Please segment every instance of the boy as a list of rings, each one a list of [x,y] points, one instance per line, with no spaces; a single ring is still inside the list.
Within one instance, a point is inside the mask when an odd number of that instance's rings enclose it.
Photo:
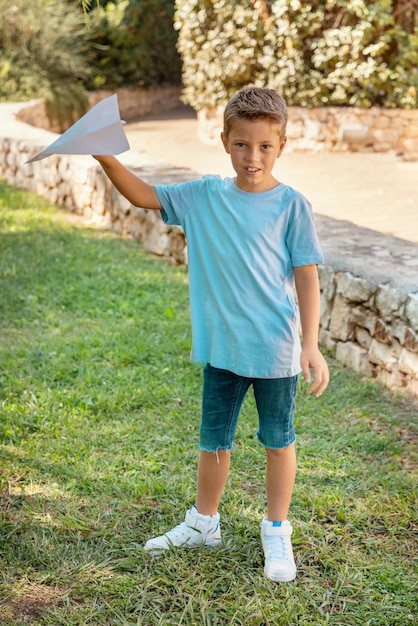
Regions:
[[[238,415],[246,392],[252,385],[259,418],[258,440],[265,447],[267,462],[266,473],[267,517],[261,521],[261,535],[265,558],[264,575],[271,580],[286,582],[295,579],[296,569],[291,542],[292,527],[287,519],[296,471],[293,417],[298,375],[301,370],[305,381],[311,382],[310,369],[315,375],[308,391],[319,397],[329,381],[327,364],[318,348],[319,308],[319,285],[316,265],[324,260],[316,237],[310,205],[302,195],[274,178],[272,171],[286,144],[287,109],[284,101],[275,90],[249,87],[238,92],[226,106],[221,137],[226,152],[230,155],[236,178],[212,176],[176,185],[149,185],[124,168],[114,157],[95,156],[117,189],[134,205],[161,211],[162,219],[169,224],[181,224],[188,240],[189,280],[192,327],[192,360],[205,363],[196,501],[186,514],[185,521],[166,533],[147,541],[144,549],[153,554],[175,547],[215,546],[222,542],[218,507],[228,474],[232,447]],[[294,299],[294,284],[297,292],[302,330],[302,349],[298,335],[299,319]]]

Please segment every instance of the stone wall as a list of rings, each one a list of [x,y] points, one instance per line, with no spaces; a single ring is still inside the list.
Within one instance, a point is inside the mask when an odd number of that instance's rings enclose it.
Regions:
[[[286,149],[297,151],[351,151],[382,152],[395,151],[404,161],[418,161],[418,110],[383,109],[376,107],[365,109],[346,107],[328,107],[309,109],[302,107],[289,107],[289,119],[287,133],[290,140]],[[161,112],[172,110],[180,105],[181,87],[163,87],[165,88],[139,89],[120,88],[117,92],[121,118],[127,121],[156,111]],[[63,125],[53,120],[48,119],[44,104],[39,101],[33,101],[20,109],[16,116],[18,120],[41,128],[60,133],[64,131],[70,124]],[[199,139],[205,143],[217,143],[222,129],[223,107],[198,112],[199,127],[198,132]],[[115,92],[103,90],[89,93],[89,106],[91,107]]]
[[[130,88],[121,88],[117,90],[118,102],[121,118],[126,121],[158,111],[163,112],[175,109],[180,105],[181,87],[171,87],[151,88],[147,89],[141,88],[134,89]],[[52,132],[61,133],[67,129],[75,120],[70,120],[66,123],[61,123],[48,117],[44,103],[38,99],[28,103],[19,110],[16,115],[17,120]],[[88,108],[94,107],[101,100],[114,94],[114,91],[100,90],[88,93]]]
[[[399,288],[389,282],[376,282],[354,275],[349,272],[339,272],[328,266],[319,267],[321,288],[321,320],[320,343],[334,354],[338,361],[366,376],[375,377],[391,388],[406,388],[418,396],[418,292],[410,292]]]
[[[320,267],[321,295],[321,344],[332,352],[340,362],[366,375],[377,378],[388,386],[405,389],[418,396],[418,261],[414,244],[323,216],[317,216],[317,229],[327,260],[326,265]],[[68,210],[79,214],[92,223],[132,236],[153,253],[170,258],[176,263],[187,263],[187,250],[181,229],[164,225],[157,213],[134,207],[116,191],[105,176],[100,166],[90,157],[53,156],[31,164],[24,163],[44,146],[34,145],[33,141],[5,138],[0,140],[0,177],[21,188],[33,191],[63,206]],[[171,166],[152,159],[146,155],[128,153],[121,160],[148,182],[180,182],[196,176],[192,171]]]
[[[348,151],[387,152],[393,150],[405,160],[412,161],[418,160],[418,110],[383,109],[375,107],[368,109],[345,107],[321,107],[310,109],[299,107],[289,107],[289,118],[287,133],[289,140],[286,150],[333,151]],[[198,112],[200,140],[207,143],[218,141],[222,126],[223,107]]]

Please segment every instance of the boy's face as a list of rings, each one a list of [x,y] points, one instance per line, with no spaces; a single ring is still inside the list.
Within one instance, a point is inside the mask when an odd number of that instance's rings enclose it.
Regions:
[[[241,189],[248,192],[262,192],[277,186],[278,182],[273,176],[272,172],[276,159],[282,154],[286,141],[286,137],[281,138],[277,125],[268,120],[252,120],[240,119],[232,127],[227,137],[222,132],[221,137],[226,152],[230,154],[233,167],[237,175],[235,181],[237,186]]]

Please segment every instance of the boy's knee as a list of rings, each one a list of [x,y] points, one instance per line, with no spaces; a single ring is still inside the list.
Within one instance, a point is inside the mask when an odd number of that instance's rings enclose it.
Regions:
[[[293,454],[294,449],[296,444],[292,443],[289,445],[284,447],[278,448],[271,448],[265,447],[266,453],[268,457],[273,458],[281,458],[288,455],[289,454]]]

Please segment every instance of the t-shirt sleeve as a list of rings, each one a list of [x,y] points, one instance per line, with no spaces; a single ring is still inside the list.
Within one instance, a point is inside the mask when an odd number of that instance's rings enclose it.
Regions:
[[[286,240],[290,255],[293,267],[322,264],[324,261],[324,257],[320,246],[315,227],[313,212],[310,204],[302,195],[298,195],[294,198]]]
[[[167,185],[157,185],[155,188],[157,195],[162,207],[161,212],[162,220],[167,224],[184,226],[184,221],[189,211],[195,206],[197,206],[199,196],[205,179],[198,179],[182,183]]]

